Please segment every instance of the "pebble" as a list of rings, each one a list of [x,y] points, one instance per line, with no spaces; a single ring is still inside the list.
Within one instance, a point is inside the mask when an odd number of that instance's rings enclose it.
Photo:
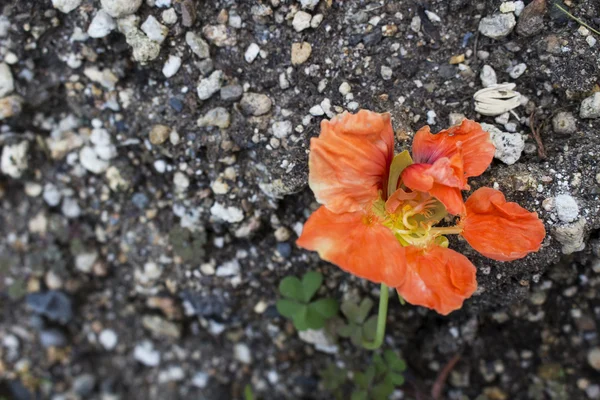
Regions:
[[[218,25],[208,25],[203,28],[203,35],[212,43],[218,47],[226,47],[235,46],[237,42],[235,36],[231,35],[229,29],[223,23]]]
[[[101,38],[105,37],[111,33],[117,26],[114,20],[104,9],[100,9],[96,15],[95,15],[90,24],[87,31],[88,35],[92,38]]]
[[[310,114],[314,116],[323,116],[325,113],[321,105],[316,105],[312,107],[311,107],[309,111]]]
[[[154,349],[154,345],[149,341],[144,341],[135,346],[133,355],[135,359],[142,364],[149,367],[155,367],[160,364],[161,356],[160,352]]]
[[[560,134],[572,134],[576,132],[577,127],[577,123],[575,118],[572,113],[563,111],[556,114],[553,119],[552,122],[554,132]]]
[[[96,383],[95,377],[91,374],[83,374],[76,377],[73,381],[72,390],[76,393],[83,398],[89,398],[93,391]]]
[[[197,372],[192,378],[191,382],[193,386],[197,387],[198,388],[204,388],[208,385],[209,376],[207,373],[201,372]]]
[[[240,103],[240,107],[245,114],[256,116],[264,115],[270,111],[272,106],[272,102],[270,98],[265,94],[253,93],[245,93],[242,97]]]
[[[410,25],[410,29],[414,32],[416,33],[420,32],[421,26],[421,18],[418,16],[414,16],[411,21]]]
[[[142,3],[142,0],[100,0],[101,4],[104,10],[114,18],[121,18],[133,14],[138,10]]]
[[[339,87],[339,93],[345,96],[351,92],[351,87],[349,83],[347,82],[343,82]]]
[[[312,52],[312,46],[307,42],[300,43],[293,43],[291,50],[291,59],[292,65],[300,65],[308,60]]]
[[[484,88],[485,87],[486,88],[497,84],[497,76],[495,71],[492,67],[488,65],[484,65],[481,71],[480,76],[481,81]]]
[[[47,183],[44,187],[43,194],[43,198],[50,207],[55,207],[60,203],[62,196],[58,189],[55,185],[51,183]]]
[[[600,92],[596,92],[591,96],[583,100],[581,104],[580,111],[580,117],[586,119],[600,118]]]
[[[14,88],[14,80],[9,66],[6,63],[2,62],[0,64],[0,98],[4,97],[13,92]]]
[[[54,328],[45,329],[39,332],[39,338],[41,345],[45,348],[55,347],[58,348],[63,347],[67,345],[68,341],[64,334],[61,330]]]
[[[223,86],[220,90],[220,96],[222,100],[227,101],[235,101],[239,100],[242,96],[243,94],[243,90],[242,86],[238,85],[226,85],[228,86]]]
[[[516,10],[516,6],[514,2],[515,1],[508,1],[501,3],[501,4],[499,8],[500,12],[505,13],[510,13],[515,11]]]
[[[489,17],[482,18],[479,24],[479,32],[488,37],[494,39],[499,39],[505,37],[512,32],[516,24],[515,16],[510,12],[509,14],[496,14]]]
[[[292,122],[290,121],[277,121],[272,124],[272,129],[273,135],[277,138],[282,139],[287,137],[291,134],[293,129]]]
[[[245,364],[249,364],[252,362],[252,358],[250,348],[245,344],[241,343],[237,343],[234,347],[234,355],[235,359]]]
[[[300,32],[310,27],[311,23],[312,15],[304,11],[298,11],[295,15],[292,22],[293,28],[298,32]]]
[[[4,145],[0,161],[0,168],[2,173],[16,179],[20,178],[27,169],[28,167],[28,163],[27,156],[29,148],[29,141],[23,141],[19,143],[10,145]]]
[[[51,320],[64,325],[71,321],[73,315],[71,298],[61,291],[55,291],[51,290],[46,292],[37,292],[26,295],[26,305],[36,313],[44,316]]]
[[[316,15],[312,17],[311,22],[310,24],[311,28],[315,29],[319,27],[324,18],[324,15],[322,14],[316,14]]]
[[[154,16],[150,15],[141,26],[142,31],[148,36],[148,38],[158,43],[162,43],[165,39],[169,31],[167,27],[161,24]]]
[[[181,329],[178,325],[163,318],[159,316],[153,315],[146,315],[142,317],[142,324],[146,329],[150,331],[155,335],[159,337],[165,337],[177,339],[181,336]]]
[[[162,71],[163,75],[167,78],[169,78],[175,75],[179,70],[181,66],[182,62],[182,61],[181,57],[170,55],[164,65]]]
[[[117,24],[118,30],[125,35],[126,42],[131,46],[134,60],[143,64],[156,59],[160,53],[160,44],[147,37],[141,30],[137,28],[138,18],[134,15],[130,15],[130,16],[119,18]]]
[[[583,250],[585,247],[584,239],[586,227],[586,219],[582,218],[573,223],[559,226],[557,226],[554,231],[554,235],[556,239],[562,246],[561,250],[563,254],[571,254]]]
[[[521,11],[516,30],[519,35],[527,37],[534,36],[542,30],[544,26],[544,15],[546,11],[546,0],[533,0]]]
[[[65,197],[62,203],[61,211],[66,218],[74,219],[78,218],[81,214],[81,209],[76,199],[69,197]]]
[[[158,145],[164,143],[169,137],[172,130],[169,126],[164,125],[160,124],[155,124],[151,129],[149,133],[149,138],[150,142],[154,145]]]
[[[449,122],[450,126],[454,126],[458,125],[463,122],[462,121],[466,119],[466,117],[464,114],[460,113],[450,113],[449,116]]]
[[[216,202],[210,209],[211,215],[218,219],[231,223],[235,223],[240,222],[244,219],[244,214],[242,210],[236,207],[231,206],[227,207],[224,206],[220,203]]]
[[[521,63],[514,66],[509,70],[509,74],[511,78],[516,79],[520,77],[526,71],[527,67],[526,63]]]
[[[320,0],[300,0],[301,6],[304,9],[314,10],[317,5],[318,5]]]
[[[176,188],[179,192],[183,192],[184,191],[189,187],[190,183],[189,179],[183,172],[179,171],[175,172],[173,181]]]
[[[161,17],[164,23],[168,25],[174,25],[177,21],[177,14],[174,8],[170,8],[166,10],[165,10],[161,13]]]
[[[496,123],[503,125],[508,123],[510,118],[510,113],[506,112],[498,116],[494,119]]]
[[[562,194],[555,197],[554,204],[558,217],[561,222],[568,223],[575,221],[579,215],[579,207],[575,199],[571,196],[567,194]]]
[[[97,153],[92,147],[88,146],[84,146],[79,153],[79,159],[82,166],[87,170],[95,174],[100,174],[106,171],[109,166],[109,162],[100,158]]]
[[[230,125],[230,114],[227,109],[221,107],[217,107],[208,111],[204,116],[200,117],[197,121],[197,125],[200,127],[211,126],[215,126],[224,129],[228,128]]]
[[[198,35],[193,32],[187,32],[185,38],[186,42],[192,51],[197,56],[202,59],[210,58],[210,48],[208,44]]]
[[[210,98],[215,93],[220,90],[221,86],[221,82],[223,78],[223,73],[220,69],[212,73],[208,78],[201,79],[197,87],[197,94],[200,100],[206,100]]]
[[[86,252],[78,254],[75,258],[75,263],[76,269],[82,272],[87,273],[92,272],[93,267],[96,262],[98,258],[98,253],[94,251],[90,252]]]
[[[510,133],[501,131],[493,125],[482,123],[481,125],[483,129],[491,134],[491,137],[496,149],[494,157],[508,165],[516,163],[519,159],[525,146],[525,143],[521,134]]]
[[[66,14],[76,9],[81,4],[82,0],[52,0],[52,3],[53,7]]]
[[[100,333],[98,338],[101,345],[103,346],[105,350],[109,351],[113,350],[116,346],[118,342],[118,337],[116,333],[111,329],[105,329],[100,332]]]
[[[380,70],[381,76],[383,80],[390,80],[392,77],[393,72],[391,67],[384,65],[382,65]]]
[[[5,96],[7,97],[0,98],[0,121],[20,114],[22,110],[23,104],[23,98],[17,95]]]
[[[260,47],[255,43],[251,43],[246,50],[244,56],[245,60],[247,63],[251,63],[255,60],[258,55],[260,51]]]
[[[223,263],[221,266],[217,267],[215,275],[219,277],[227,277],[232,276],[239,275],[241,266],[237,259],[234,259]]]
[[[336,344],[334,339],[323,329],[317,330],[310,329],[298,332],[299,338],[306,343],[313,344],[317,350],[330,354],[336,354],[338,351],[338,347]]]
[[[292,251],[292,246],[288,243],[278,243],[276,247],[277,252],[282,256],[282,257],[287,258],[291,255]]]
[[[597,41],[597,39],[593,36],[591,35],[586,37],[586,42],[588,43],[589,47],[594,47],[596,45]]]
[[[587,355],[588,364],[597,371],[600,371],[600,347],[595,347],[590,350]]]

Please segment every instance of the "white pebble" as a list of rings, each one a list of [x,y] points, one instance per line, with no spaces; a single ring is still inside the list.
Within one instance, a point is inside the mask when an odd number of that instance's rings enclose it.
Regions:
[[[160,23],[154,16],[150,15],[146,20],[141,26],[142,31],[153,41],[158,43],[162,43],[165,39],[168,33],[168,28]]]
[[[558,218],[561,222],[568,223],[572,222],[576,220],[579,214],[579,207],[575,199],[571,196],[567,194],[562,194],[555,197],[554,203]]]
[[[509,70],[509,74],[511,78],[516,79],[520,77],[526,70],[527,69],[527,65],[523,63],[521,63],[516,65]]]
[[[94,17],[91,22],[88,28],[87,32],[90,37],[95,38],[102,38],[107,36],[112,31],[116,28],[116,24],[114,20],[105,10],[101,9]]]
[[[118,342],[118,337],[116,333],[112,330],[110,329],[104,329],[99,335],[99,340],[103,347],[107,350],[113,350],[116,346]]]
[[[163,75],[167,78],[169,78],[173,76],[177,73],[180,68],[182,63],[182,59],[178,56],[170,55],[166,62],[165,63],[162,70]]]
[[[310,27],[312,17],[309,13],[302,11],[298,11],[295,15],[292,24],[295,30],[298,32],[302,31]]]
[[[260,51],[260,47],[255,43],[251,43],[248,47],[244,55],[245,60],[247,63],[251,63],[255,60],[258,55]]]
[[[137,345],[134,350],[134,358],[139,362],[146,366],[152,367],[156,367],[160,364],[161,356],[160,352],[154,349],[154,347],[152,343],[148,341],[144,341]]]

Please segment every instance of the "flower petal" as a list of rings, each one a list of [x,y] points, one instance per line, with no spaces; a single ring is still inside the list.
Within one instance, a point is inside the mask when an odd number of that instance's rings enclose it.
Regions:
[[[378,198],[378,190],[386,190],[388,170],[393,157],[394,147],[394,135],[389,114],[382,114],[361,110],[356,115],[345,113],[321,124],[321,133],[319,137],[311,139],[311,152],[309,158],[309,184],[315,195],[317,201],[336,213],[359,211],[369,206],[372,201]]]
[[[474,249],[489,258],[501,261],[510,261],[521,258],[532,252],[538,251],[546,234],[544,225],[535,212],[529,212],[516,203],[506,201],[505,196],[499,191],[485,187],[477,190],[469,198],[466,203],[466,215],[461,222],[463,229],[462,235]]]
[[[376,216],[360,212],[336,214],[328,210],[325,206],[321,206],[306,222],[301,236],[297,241],[297,245],[309,250],[317,251],[322,259],[337,265],[344,270],[359,277],[378,283],[382,282],[391,287],[395,287],[401,284],[404,280],[406,268],[405,251],[393,234],[389,229],[380,224]]]
[[[491,141],[490,134],[482,129],[481,125],[471,120],[464,120],[461,124],[442,131],[435,135],[431,133],[429,126],[422,127],[415,135],[412,146],[414,162],[419,163],[433,164],[437,160],[444,157],[451,158],[460,151],[462,156],[464,173],[466,178],[481,175],[492,162],[495,151],[495,147]]]
[[[406,281],[397,289],[399,294],[409,303],[426,307],[435,310],[442,315],[446,315],[453,311],[461,308],[464,300],[470,297],[477,288],[476,275],[476,270],[472,263],[463,255],[453,250],[438,246],[433,246],[427,249],[418,248],[410,246],[406,248],[407,266]]]

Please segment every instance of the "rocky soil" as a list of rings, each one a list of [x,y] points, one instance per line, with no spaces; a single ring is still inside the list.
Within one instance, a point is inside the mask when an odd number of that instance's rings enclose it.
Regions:
[[[436,132],[467,117],[486,124],[497,147],[496,159],[488,172],[473,181],[472,188],[491,186],[501,189],[507,198],[539,213],[549,233],[541,251],[515,263],[498,263],[479,256],[463,242],[452,242],[478,266],[479,289],[462,310],[446,317],[391,300],[386,346],[402,353],[407,362],[406,384],[394,392],[392,399],[428,399],[442,368],[458,354],[439,399],[600,399],[600,167],[600,34],[600,3],[596,0],[533,1],[465,0],[396,1],[340,0],[3,0],[0,9],[0,399],[240,399],[248,383],[258,399],[330,399],[318,372],[333,362],[351,371],[363,368],[372,356],[345,339],[316,334],[299,336],[291,324],[276,312],[277,286],[282,277],[318,269],[326,278],[320,294],[342,299],[378,296],[376,286],[352,277],[293,244],[307,217],[317,206],[307,184],[309,138],[318,134],[320,121],[341,112],[364,108],[392,114],[399,150],[409,148],[413,133],[427,123]],[[482,89],[513,82],[509,98],[495,103]],[[590,25],[591,31],[567,16],[559,7]]]

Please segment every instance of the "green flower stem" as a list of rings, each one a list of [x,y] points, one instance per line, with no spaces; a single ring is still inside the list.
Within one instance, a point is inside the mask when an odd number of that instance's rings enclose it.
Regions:
[[[363,339],[362,346],[369,350],[375,350],[381,347],[383,343],[384,338],[386,329],[386,324],[388,307],[389,291],[387,285],[381,282],[380,292],[380,296],[378,312],[377,325],[375,340],[372,342],[368,342]]]
[[[600,35],[600,31],[597,30],[593,28],[580,19],[576,17],[558,4],[554,3],[554,6],[581,25],[582,25],[598,35]]]

